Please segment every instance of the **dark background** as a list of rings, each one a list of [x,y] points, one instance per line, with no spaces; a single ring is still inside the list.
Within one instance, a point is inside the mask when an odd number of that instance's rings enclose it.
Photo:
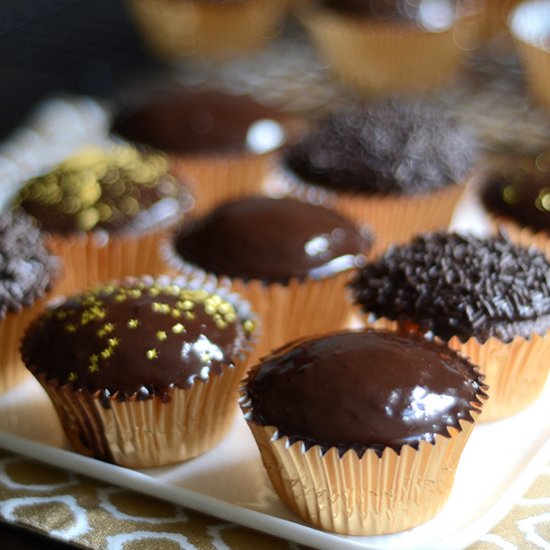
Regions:
[[[103,97],[111,96],[116,88],[144,71],[157,70],[163,68],[145,53],[122,0],[0,0],[0,142],[8,135],[40,100],[54,93],[66,92]]]

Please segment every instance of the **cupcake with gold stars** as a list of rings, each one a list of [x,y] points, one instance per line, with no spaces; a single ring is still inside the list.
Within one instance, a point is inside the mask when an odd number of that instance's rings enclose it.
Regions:
[[[29,181],[22,190],[17,201],[25,211],[34,217],[47,235],[46,242],[52,252],[63,259],[65,270],[56,291],[70,294],[110,280],[133,275],[162,273],[163,269],[158,253],[158,244],[172,225],[180,221],[184,211],[192,202],[181,184],[168,174],[168,164],[164,155],[154,152],[140,152],[133,147],[113,146],[109,148],[87,148],[60,164],[54,171]]]
[[[255,323],[248,304],[237,295],[216,287],[207,280],[145,276],[114,284],[107,284],[73,297],[46,312],[33,323],[23,338],[21,351],[24,363],[46,390],[56,409],[69,441],[79,453],[128,467],[143,468],[179,462],[206,452],[221,440],[230,427],[237,409],[238,387],[245,373],[245,358],[253,342]]]

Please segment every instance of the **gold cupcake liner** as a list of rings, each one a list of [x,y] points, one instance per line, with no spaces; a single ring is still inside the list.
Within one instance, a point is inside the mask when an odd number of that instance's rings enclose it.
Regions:
[[[523,41],[515,37],[514,41],[518,52],[522,60],[532,98],[540,105],[546,109],[550,109],[550,50],[546,50]]]
[[[232,2],[204,2],[193,0],[126,0],[129,10],[145,42],[153,53],[164,59],[175,60],[190,56],[208,57],[222,59],[253,51],[259,48],[276,36],[289,5],[289,0],[240,0]]]
[[[25,367],[21,359],[19,348],[22,337],[30,323],[45,309],[49,296],[37,300],[32,306],[24,307],[20,312],[9,312],[4,319],[0,321],[0,392],[4,392],[12,388],[27,378],[30,374]]]
[[[142,401],[134,394],[120,401],[116,392],[108,398],[102,397],[102,391],[92,393],[85,389],[74,389],[72,383],[60,385],[56,379],[48,379],[39,365],[27,365],[47,392],[55,408],[68,440],[76,451],[82,454],[132,468],[156,467],[186,460],[203,453],[215,446],[229,431],[237,411],[238,391],[246,372],[247,358],[255,342],[254,334],[250,342],[245,342],[240,350],[236,352],[231,364],[223,364],[220,375],[211,373],[206,381],[197,377],[189,388],[174,387],[169,390],[168,399],[157,396]],[[136,278],[149,284],[157,283],[162,286],[175,285],[218,293],[234,305],[239,319],[255,319],[248,303],[239,296],[227,289],[216,287],[213,281],[193,278],[161,276],[155,279],[151,277]]]
[[[68,236],[49,234],[46,240],[47,245],[51,252],[63,260],[64,268],[55,289],[57,295],[70,295],[114,279],[121,279],[128,276],[135,276],[148,274],[155,276],[165,272],[166,268],[159,253],[160,243],[167,237],[168,229],[164,228],[155,231],[131,234],[111,234],[104,241],[96,234],[90,233]]]
[[[456,206],[465,190],[466,185],[456,184],[424,195],[388,195],[384,196],[368,195],[351,192],[337,193],[312,184],[299,182],[290,174],[285,174],[288,194],[317,203],[324,203],[359,225],[368,225],[374,232],[373,254],[383,253],[390,244],[403,244],[419,233],[429,232],[448,228]]]
[[[324,454],[318,445],[306,450],[302,442],[290,443],[287,437],[278,437],[276,429],[270,426],[261,426],[252,421],[247,421],[260,450],[263,463],[274,488],[282,501],[304,521],[318,528],[342,534],[371,536],[392,533],[408,529],[427,521],[436,515],[446,503],[451,490],[458,461],[473,428],[473,422],[461,422],[461,430],[449,428],[449,438],[436,434],[434,445],[423,440],[417,450],[405,445],[399,454],[387,447],[380,457],[371,448],[360,458],[352,449],[340,456],[334,447]]]
[[[533,403],[542,392],[550,371],[550,332],[543,336],[533,335],[529,338],[516,337],[510,342],[506,343],[496,338],[490,338],[483,344],[473,337],[462,343],[456,336],[448,342],[449,347],[459,352],[477,366],[484,377],[484,381],[489,387],[487,391],[489,398],[484,404],[480,421],[485,422],[502,419],[513,415],[523,410]],[[388,330],[414,330],[418,327],[412,323],[402,323],[385,318],[366,319],[366,323],[369,327]]]
[[[186,182],[195,200],[193,211],[193,216],[206,213],[222,203],[230,200],[264,193],[264,184],[273,167],[275,153],[251,154],[222,155],[182,156],[172,155],[170,159],[171,171],[175,176]]]
[[[244,280],[239,278],[217,277],[212,274],[208,274],[198,267],[183,260],[177,256],[170,243],[166,242],[162,247],[165,260],[171,267],[171,273],[183,275],[190,278],[197,276],[204,278],[211,278],[216,284],[225,288],[230,288],[250,303],[260,322],[260,333],[257,343],[249,357],[248,365],[251,365],[272,350],[293,340],[344,328],[351,313],[348,298],[347,286],[351,276],[350,270],[339,273],[333,276],[319,279],[307,278],[292,278],[286,284],[278,283],[265,283],[258,279]]]
[[[385,24],[366,19],[343,17],[323,10],[309,9],[302,12],[302,19],[318,49],[328,61],[333,72],[343,81],[359,93],[368,98],[380,97],[390,93],[406,91],[421,91],[436,88],[446,83],[460,65],[460,51],[455,41],[455,33],[453,28],[442,32],[425,32],[414,26]]]

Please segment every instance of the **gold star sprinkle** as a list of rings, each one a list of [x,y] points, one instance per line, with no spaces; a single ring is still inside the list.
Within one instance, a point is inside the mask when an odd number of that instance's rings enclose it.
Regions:
[[[70,372],[68,378],[69,381],[72,382],[76,381],[78,378],[78,374],[77,376],[76,372]]]
[[[255,325],[254,321],[253,321],[249,319],[249,320],[244,321],[243,326],[244,330],[249,333],[253,332],[255,328]]]
[[[66,324],[64,328],[65,328],[66,332],[71,333],[77,332],[76,331],[76,327],[73,323],[70,323]]]
[[[155,347],[151,349],[147,350],[146,355],[148,360],[153,360],[158,358],[158,352]]]
[[[88,367],[88,369],[90,373],[94,373],[98,371],[99,369],[99,367],[97,363],[91,363]]]
[[[108,345],[112,348],[116,347],[120,342],[121,341],[117,338],[110,338],[108,341]]]
[[[171,329],[174,334],[182,334],[185,330],[185,328],[183,324],[179,323],[177,323]]]
[[[101,352],[101,357],[105,359],[107,359],[112,356],[112,350],[109,348],[105,349]]]
[[[156,336],[159,341],[163,341],[167,339],[167,333],[164,331],[157,331]]]
[[[135,329],[139,326],[139,322],[138,319],[130,319],[127,323],[127,327],[130,329]]]

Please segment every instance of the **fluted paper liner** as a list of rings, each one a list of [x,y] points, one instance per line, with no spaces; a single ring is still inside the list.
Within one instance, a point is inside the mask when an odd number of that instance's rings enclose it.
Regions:
[[[550,50],[546,50],[521,40],[516,37],[515,40],[516,47],[523,63],[531,94],[536,102],[546,109],[550,109]]]
[[[449,226],[456,206],[465,189],[466,185],[454,184],[433,192],[420,195],[369,195],[352,192],[335,192],[313,184],[299,182],[290,172],[286,171],[279,177],[286,178],[287,193],[292,196],[327,205],[353,221],[359,225],[368,224],[374,232],[373,254],[383,253],[390,244],[402,244],[408,242],[415,234],[445,229]]]
[[[427,90],[438,87],[446,82],[459,66],[460,51],[454,40],[455,36],[454,27],[439,33],[424,31],[413,25],[394,25],[365,18],[341,17],[327,10],[306,9],[301,14],[301,18],[308,29],[315,43],[329,63],[332,70],[342,81],[367,98],[379,97],[394,92]]]
[[[189,188],[195,199],[195,206],[193,210],[193,215],[198,215],[209,211],[222,203],[230,200],[263,193],[266,180],[272,169],[275,153],[252,154],[248,153],[229,155],[198,155],[194,156],[182,155],[170,155],[171,171],[175,176],[187,182]]]
[[[5,318],[0,321],[0,392],[4,392],[12,388],[25,379],[30,374],[25,367],[21,359],[19,351],[20,342],[23,335],[28,326],[45,308],[50,295],[40,299],[30,306],[25,306],[18,312],[8,312]]]
[[[484,377],[484,381],[489,387],[487,391],[489,398],[484,404],[480,422],[493,421],[511,416],[525,409],[535,401],[542,391],[550,371],[550,332],[543,336],[533,335],[529,339],[517,336],[510,342],[506,343],[496,338],[490,338],[482,343],[473,337],[464,342],[454,336],[448,343],[449,347],[459,352],[477,366]],[[393,321],[386,318],[370,319],[364,316],[366,325],[373,328],[391,330],[416,330],[416,325],[412,323]]]
[[[47,392],[52,401],[68,439],[77,452],[124,466],[134,468],[156,467],[186,460],[208,451],[226,435],[237,411],[238,391],[246,372],[246,358],[254,342],[254,335],[250,342],[245,342],[232,359],[232,364],[223,364],[221,374],[211,373],[206,381],[197,377],[189,388],[172,387],[167,401],[156,395],[149,399],[140,400],[134,395],[119,401],[115,392],[108,400],[108,408],[104,407],[100,391],[93,393],[85,389],[74,389],[71,383],[60,385],[56,379],[48,379],[38,365],[27,365]],[[161,277],[155,280],[167,285],[172,283],[189,288],[204,288],[210,292],[217,292],[236,306],[239,318],[255,318],[250,312],[248,303],[227,289],[215,288],[212,281],[204,281],[199,278],[194,279]]]
[[[167,227],[155,231],[135,233],[110,234],[105,242],[98,238],[93,232],[76,235],[66,236],[52,234],[47,236],[46,243],[51,252],[63,260],[63,272],[59,279],[59,283],[55,288],[56,293],[62,295],[70,295],[114,279],[121,279],[127,276],[150,275],[159,275],[166,271],[165,266],[159,254],[159,243],[165,239],[168,232]]]
[[[344,328],[350,314],[350,307],[347,298],[347,285],[351,276],[351,269],[328,277],[316,279],[310,277],[289,279],[288,283],[265,283],[258,279],[246,280],[208,274],[198,267],[179,258],[170,243],[166,241],[163,245],[163,256],[175,274],[180,273],[191,278],[195,276],[208,277],[223,287],[230,288],[248,301],[259,318],[261,333],[248,361],[249,366],[270,351],[290,341],[307,336]]]
[[[330,448],[324,455],[318,445],[306,450],[301,441],[291,445],[287,437],[278,437],[276,427],[259,425],[248,419],[248,424],[259,448],[263,463],[274,488],[282,501],[304,521],[321,529],[343,534],[372,536],[396,532],[411,528],[429,520],[441,510],[449,496],[459,458],[473,428],[473,422],[460,421],[461,429],[449,428],[450,438],[436,434],[434,445],[423,440],[417,449],[404,445],[399,454],[388,447],[379,457],[373,449],[367,450],[361,458],[351,449],[340,457],[336,448]],[[248,418],[246,404],[242,409]]]
[[[280,23],[288,8],[289,0],[249,0],[223,3],[219,2],[206,2],[191,0],[127,0],[128,7],[142,36],[152,52],[163,59],[172,60],[188,56],[200,56],[216,58],[226,58],[253,51],[275,37],[279,29]]]

